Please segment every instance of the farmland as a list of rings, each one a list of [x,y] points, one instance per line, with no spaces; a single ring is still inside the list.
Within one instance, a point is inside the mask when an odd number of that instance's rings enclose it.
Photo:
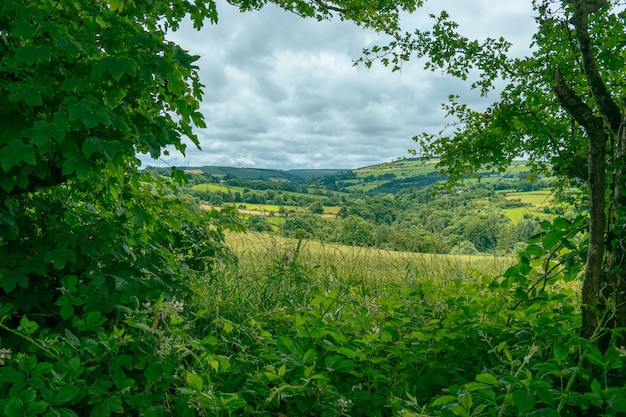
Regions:
[[[528,171],[524,162],[516,161],[510,169],[502,173],[486,172],[462,184],[457,184],[450,188],[445,187],[445,178],[436,169],[437,160],[425,161],[416,159],[396,161],[352,170],[331,173],[311,171],[308,181],[267,181],[263,179],[272,174],[266,170],[256,179],[251,179],[252,170],[244,170],[240,179],[235,168],[227,170],[228,174],[200,174],[204,169],[191,169],[187,175],[190,181],[188,192],[201,201],[204,208],[217,208],[227,205],[237,207],[251,231],[270,232],[277,236],[296,238],[304,233],[308,239],[334,243],[410,252],[505,255],[511,255],[529,237],[540,231],[539,222],[568,210],[553,199],[550,178],[527,179]]]

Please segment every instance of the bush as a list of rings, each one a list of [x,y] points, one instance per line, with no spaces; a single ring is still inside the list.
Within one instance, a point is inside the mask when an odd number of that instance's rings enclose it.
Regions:
[[[133,175],[126,180],[118,195],[99,193],[99,187],[59,186],[36,193],[24,194],[8,199],[1,208],[4,220],[0,256],[1,287],[0,292],[0,327],[3,331],[0,347],[7,357],[0,364],[0,408],[7,416],[26,415],[100,416],[115,413],[153,415],[192,415],[182,388],[188,385],[185,374],[196,369],[187,356],[193,340],[194,313],[185,306],[193,305],[195,286],[214,273],[216,265],[233,259],[223,243],[223,229],[238,227],[228,212],[191,213],[185,202],[170,194],[168,186],[145,175]]]

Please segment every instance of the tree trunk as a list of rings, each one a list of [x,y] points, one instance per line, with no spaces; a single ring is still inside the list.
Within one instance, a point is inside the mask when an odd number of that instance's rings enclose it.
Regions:
[[[626,129],[623,122],[615,143],[616,151],[610,164],[613,168],[611,210],[609,229],[607,237],[607,256],[603,280],[606,296],[611,298],[607,301],[608,315],[607,328],[626,328],[626,231],[625,227],[626,217],[626,175],[624,168],[626,161]],[[623,119],[626,124],[626,112]]]
[[[588,139],[588,152],[587,156],[588,168],[589,208],[589,241],[582,290],[582,319],[581,336],[588,339],[592,338],[598,328],[599,320],[597,313],[598,308],[605,247],[605,205],[606,171],[605,161],[607,137],[603,119],[594,115],[594,110],[585,103],[567,86],[559,68],[555,68],[555,85],[554,90],[561,104],[576,121],[585,129]]]

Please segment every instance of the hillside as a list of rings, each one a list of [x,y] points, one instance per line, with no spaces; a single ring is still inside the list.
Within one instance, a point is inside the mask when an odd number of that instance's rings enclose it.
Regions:
[[[333,191],[379,193],[394,193],[403,189],[409,189],[422,188],[446,180],[445,176],[436,169],[437,159],[425,161],[420,158],[409,158],[353,169],[301,169],[287,170],[231,167],[219,166],[188,167],[183,169],[190,179],[195,175],[201,175],[208,179],[212,177],[214,181],[235,178],[244,181],[288,182],[302,184],[317,182],[320,187]],[[514,161],[510,169],[503,173],[491,172],[484,172],[476,174],[485,182],[514,182],[528,175],[528,169],[524,161]],[[158,168],[158,170],[169,171],[169,168]]]
[[[302,182],[307,181],[314,177],[322,177],[336,174],[346,171],[345,169],[302,169],[286,170],[270,169],[248,168],[217,166],[204,166],[202,167],[189,167],[184,169],[185,173],[196,174],[202,174],[220,177],[234,177],[245,180],[261,181],[294,182]]]

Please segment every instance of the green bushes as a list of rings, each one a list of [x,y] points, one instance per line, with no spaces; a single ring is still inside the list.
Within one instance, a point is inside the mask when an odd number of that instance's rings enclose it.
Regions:
[[[102,193],[98,183],[86,189],[75,184],[50,188],[44,191],[19,195],[6,199],[2,207],[2,241],[0,247],[0,347],[5,357],[0,364],[0,415],[99,416],[115,413],[151,415],[190,415],[185,400],[175,391],[186,384],[175,375],[197,366],[187,358],[193,348],[194,312],[185,308],[194,302],[193,292],[212,275],[216,265],[228,261],[231,256],[223,243],[223,229],[237,226],[230,222],[229,213],[192,213],[184,200],[171,196],[168,185],[136,173],[128,177],[115,194]]]
[[[4,222],[1,264],[3,276],[0,303],[0,416],[104,416],[117,414],[151,416],[293,416],[517,416],[596,415],[619,416],[626,405],[624,350],[613,347],[602,353],[593,343],[580,339],[575,261],[559,273],[544,256],[547,247],[553,248],[567,235],[545,232],[519,256],[519,262],[502,275],[488,272],[497,258],[472,257],[484,270],[470,274],[461,255],[402,258],[399,253],[337,247],[332,263],[330,253],[318,256],[311,239],[298,240],[283,248],[267,236],[260,253],[240,251],[239,263],[224,245],[224,230],[239,227],[229,211],[191,214],[188,203],[173,197],[174,188],[146,177],[129,177],[116,196],[66,186],[11,198],[2,210],[12,210],[14,223]]]
[[[266,257],[269,261],[255,280],[245,281],[246,289],[235,290],[223,298],[218,314],[206,316],[201,334],[216,338],[210,354],[225,361],[214,368],[192,401],[201,402],[208,392],[216,401],[204,411],[210,414],[225,415],[232,411],[225,404],[215,408],[230,398],[237,407],[236,415],[385,416],[432,416],[595,415],[620,415],[626,396],[623,352],[614,348],[603,354],[592,344],[578,337],[580,319],[572,285],[553,278],[558,285],[535,288],[531,279],[519,274],[520,266],[514,266],[505,277],[497,278],[484,274],[444,282],[440,276],[418,280],[361,280],[333,272],[327,277],[326,266],[315,264],[299,242],[291,256]],[[213,302],[207,298],[205,308]]]

